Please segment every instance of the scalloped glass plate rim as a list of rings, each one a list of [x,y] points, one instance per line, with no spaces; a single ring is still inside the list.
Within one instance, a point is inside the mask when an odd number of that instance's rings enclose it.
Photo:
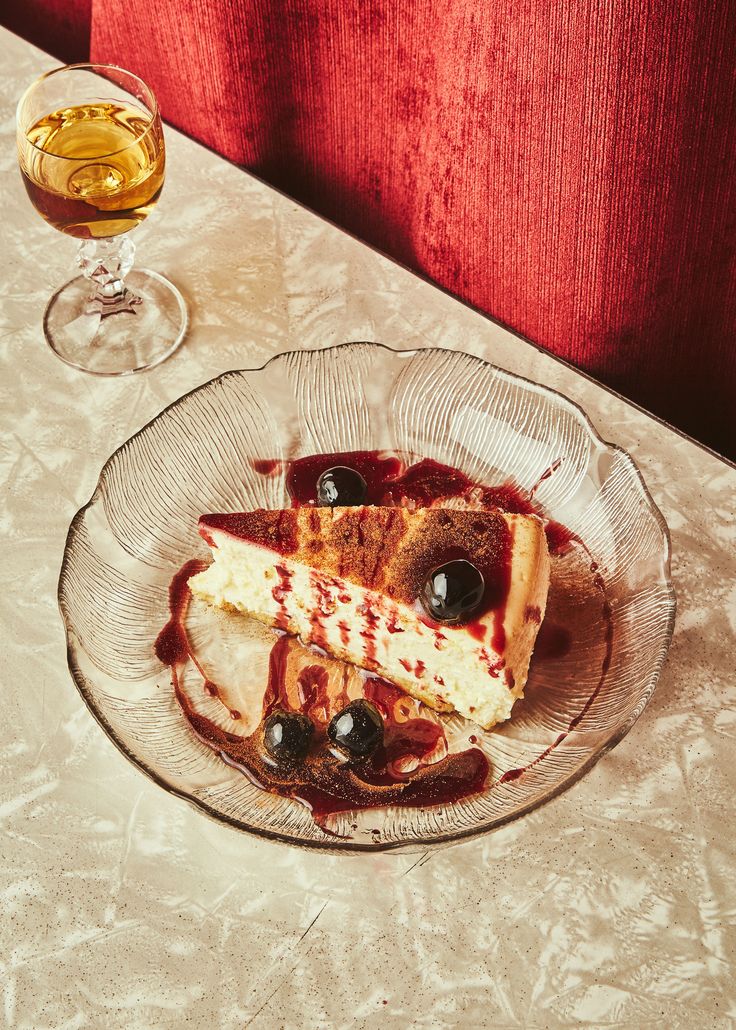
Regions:
[[[148,778],[169,794],[182,799],[217,823],[223,823],[244,833],[290,846],[337,854],[348,854],[422,850],[468,841],[488,834],[542,807],[566,791],[578,781],[625,737],[639,718],[651,699],[666,659],[673,635],[676,613],[676,596],[671,577],[671,536],[666,520],[654,501],[641,472],[631,455],[621,446],[605,440],[597,431],[586,411],[562,392],[507,370],[485,359],[454,348],[429,347],[400,349],[375,341],[352,340],[322,348],[293,349],[277,353],[258,366],[227,370],[185,392],[164,407],[112,452],[101,468],[96,485],[89,499],[73,516],[67,533],[57,588],[57,601],[66,637],[67,666],[72,679],[89,712],[121,754]],[[346,841],[342,842],[298,840],[276,831],[247,825],[168,783],[128,748],[89,697],[74,669],[69,624],[62,607],[62,590],[71,544],[79,524],[100,495],[105,474],[114,461],[140,436],[162,417],[201,390],[230,378],[262,371],[274,362],[307,352],[324,354],[357,346],[377,348],[401,357],[428,353],[461,354],[486,367],[510,383],[523,384],[546,394],[569,408],[578,419],[597,452],[617,452],[635,473],[635,479],[648,510],[655,520],[663,540],[662,565],[663,584],[666,588],[668,613],[659,659],[642,691],[641,702],[626,721],[614,731],[606,742],[543,796],[496,820],[491,828],[482,826],[441,834],[429,841],[418,838],[412,840],[368,842]]]

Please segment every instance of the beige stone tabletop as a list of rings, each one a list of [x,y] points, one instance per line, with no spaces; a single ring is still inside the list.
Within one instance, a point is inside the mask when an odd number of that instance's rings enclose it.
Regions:
[[[2,716],[0,727],[0,1025],[14,1028],[263,1027],[731,1027],[736,1025],[736,819],[736,590],[736,468],[396,265],[202,147],[168,130],[168,178],[158,210],[136,234],[140,262],[168,274],[186,294],[193,319],[187,342],[175,357],[149,373],[112,381],[92,378],[62,365],[42,340],[41,317],[48,296],[74,272],[75,243],[44,225],[26,198],[16,167],[13,114],[20,91],[53,60],[4,30],[0,33],[3,216],[0,222],[0,349],[3,588]],[[487,837],[426,853],[347,856],[314,853],[260,840],[216,823],[147,780],[118,752],[87,711],[68,673],[55,590],[69,521],[93,491],[101,466],[113,450],[173,399],[226,369],[256,366],[282,350],[320,347],[350,340],[378,340],[394,347],[455,346],[561,391],[585,408],[600,434],[631,452],[672,531],[674,579],[679,605],[674,644],[652,701],[627,737],[576,785],[547,806]]]

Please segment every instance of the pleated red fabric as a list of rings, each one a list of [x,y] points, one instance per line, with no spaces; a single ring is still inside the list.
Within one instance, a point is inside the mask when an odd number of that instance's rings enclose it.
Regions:
[[[683,0],[593,0],[581,5],[562,0],[365,0],[156,0],[92,0],[91,56],[131,68],[153,84],[167,120],[483,310],[724,453],[736,455],[736,278],[734,266],[736,5]]]

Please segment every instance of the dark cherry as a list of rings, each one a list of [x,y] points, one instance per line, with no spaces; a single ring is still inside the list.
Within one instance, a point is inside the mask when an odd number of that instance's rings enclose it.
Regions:
[[[363,504],[366,496],[367,486],[365,479],[356,470],[343,466],[335,466],[324,471],[317,480],[317,502],[319,506],[358,506]]]
[[[422,604],[429,615],[438,622],[455,623],[466,621],[480,605],[483,599],[485,588],[485,582],[482,574],[469,560],[457,559],[446,563],[434,569],[425,580],[421,595]]]
[[[368,757],[382,744],[384,728],[382,718],[377,708],[370,702],[364,699],[358,699],[353,701],[333,717],[327,731],[329,739],[336,745],[355,757]]]
[[[297,763],[304,759],[308,751],[314,731],[313,723],[304,714],[276,710],[266,720],[264,726],[264,746],[269,755],[281,764],[287,765]]]

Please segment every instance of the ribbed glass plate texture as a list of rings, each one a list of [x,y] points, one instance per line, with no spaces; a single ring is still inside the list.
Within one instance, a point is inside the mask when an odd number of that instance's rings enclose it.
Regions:
[[[353,343],[325,350],[281,354],[259,369],[226,373],[179,399],[121,447],[104,466],[94,495],[71,523],[59,586],[60,609],[66,627],[70,670],[86,704],[121,751],[164,788],[188,799],[208,814],[243,830],[300,845],[347,851],[430,845],[485,832],[538,806],[574,782],[627,733],[651,696],[670,641],[676,606],[669,576],[668,530],[629,454],[601,440],[583,412],[565,397],[460,352],[438,350],[396,352],[376,344]],[[200,513],[289,506],[283,472],[266,477],[252,467],[261,459],[292,459],[308,453],[380,449],[451,464],[488,486],[509,482],[529,491],[549,467],[557,467],[534,494],[547,515],[568,527],[586,543],[554,556],[546,626],[569,636],[570,648],[534,657],[525,696],[507,723],[487,733],[455,716],[443,718],[450,749],[467,748],[471,733],[490,759],[493,774],[484,793],[455,804],[418,809],[393,807],[333,817],[326,835],[299,802],[265,793],[198,741],[188,728],[172,693],[169,671],[156,660],[152,644],[168,617],[168,587],[174,573],[190,558],[209,554],[196,529]],[[272,635],[248,620],[199,611],[191,612],[191,633],[225,681],[247,680],[256,709],[265,686]],[[606,656],[606,622],[594,574],[602,574],[612,612],[613,638],[610,666],[597,693]],[[504,772],[524,767],[524,775],[502,782]]]

